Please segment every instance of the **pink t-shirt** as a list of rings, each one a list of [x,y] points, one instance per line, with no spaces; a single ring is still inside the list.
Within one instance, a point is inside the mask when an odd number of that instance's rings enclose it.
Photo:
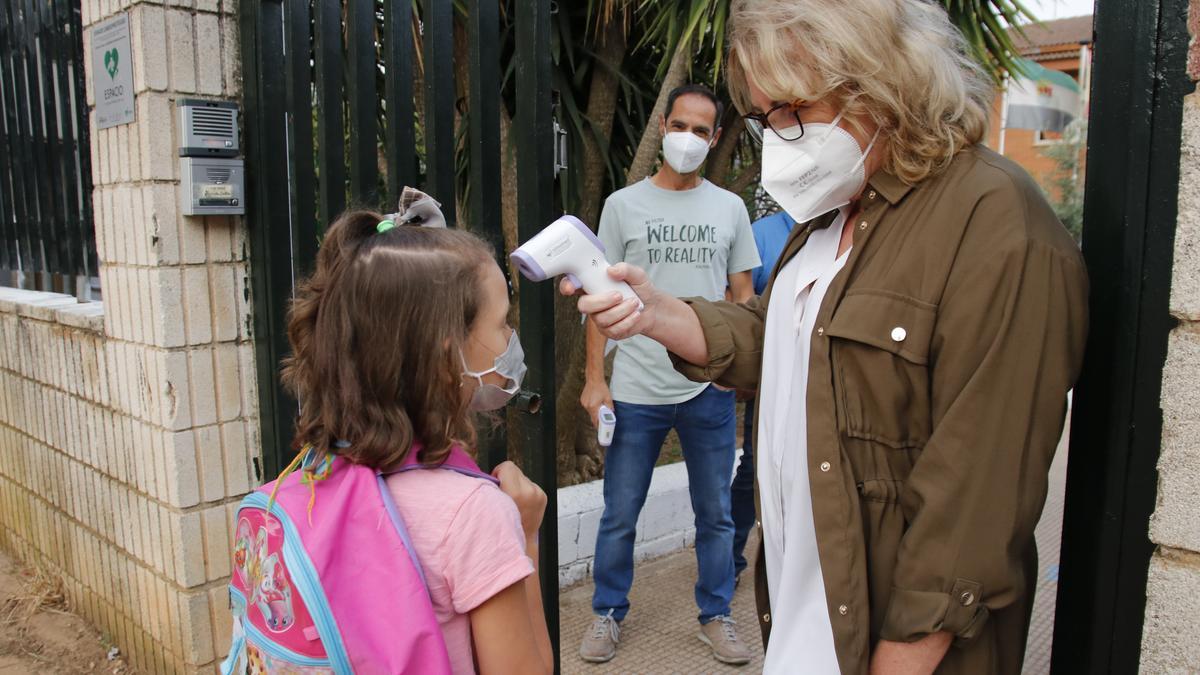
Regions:
[[[475,674],[472,637],[468,613],[501,591],[533,573],[533,565],[525,553],[523,532],[518,511],[512,499],[492,483],[448,470],[415,470],[390,475],[386,480],[411,539],[427,582],[434,610],[444,635],[454,674]]]

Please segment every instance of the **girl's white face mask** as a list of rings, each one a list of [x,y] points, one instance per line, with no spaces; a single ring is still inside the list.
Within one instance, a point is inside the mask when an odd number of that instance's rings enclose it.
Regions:
[[[797,223],[803,223],[848,204],[862,189],[865,181],[864,163],[878,136],[878,130],[864,152],[850,133],[837,124],[843,118],[841,114],[831,123],[804,124],[804,136],[792,141],[783,140],[775,131],[768,130],[764,133],[762,156],[762,187]]]
[[[527,368],[524,362],[524,352],[515,329],[511,335],[504,352],[495,357],[493,367],[479,372],[472,372],[466,365],[465,357],[463,357],[464,369],[463,376],[477,379],[478,385],[472,395],[468,410],[478,412],[497,410],[505,406],[508,402],[519,390]],[[485,382],[482,377],[493,372],[507,379],[507,386],[503,387]]]
[[[710,143],[689,132],[670,132],[663,135],[662,148],[665,161],[677,172],[681,174],[688,174],[697,170],[704,161],[710,148]]]

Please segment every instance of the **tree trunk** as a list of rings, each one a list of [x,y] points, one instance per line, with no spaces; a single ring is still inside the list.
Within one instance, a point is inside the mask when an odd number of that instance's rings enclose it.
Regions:
[[[414,107],[416,118],[417,129],[422,130],[426,129],[425,122],[424,87],[425,71],[422,54],[423,50],[423,37],[421,32],[419,15],[414,11],[411,18],[412,25],[414,62],[413,71],[413,89]],[[423,148],[418,146],[415,150],[419,158],[423,158]]]
[[[502,218],[501,222],[505,251],[514,251],[518,246],[518,219],[516,155],[511,139],[513,123],[506,106],[501,103],[500,110],[500,132],[502,159],[501,164]],[[510,272],[514,296],[512,303],[511,323],[517,326],[519,306],[516,295],[519,291],[519,272],[513,267]]]
[[[737,177],[730,182],[726,189],[738,195],[753,182],[760,177],[761,171],[761,158],[757,158],[751,164],[740,172]]]
[[[639,181],[649,175],[655,166],[662,141],[662,137],[658,122],[665,112],[667,98],[672,90],[684,84],[689,74],[691,61],[693,56],[690,49],[691,39],[680,41],[673,56],[661,86],[655,105],[648,118],[646,128],[640,140],[638,148],[626,176],[626,185]]]
[[[603,454],[597,443],[590,417],[578,402],[583,388],[586,350],[586,334],[576,307],[576,299],[557,295],[555,317],[558,388],[556,395],[557,415],[556,425],[559,485],[568,485],[593,479],[600,476]],[[618,75],[628,44],[621,16],[613,16],[602,30],[597,31],[598,39],[595,70],[592,75],[586,113],[590,133],[584,134],[583,143],[579,217],[592,228],[597,228],[606,174],[605,147],[609,144],[619,91]]]
[[[608,25],[605,33],[599,36],[601,43],[597,45],[596,60],[589,93],[586,117],[590,123],[590,133],[584,135],[579,217],[593,229],[597,228],[606,174],[605,149],[609,146],[619,93],[619,70],[623,61],[627,45],[627,38],[621,17],[615,17]]]
[[[470,68],[469,37],[462,18],[455,13],[453,24],[453,70],[455,81],[455,101],[468,101],[469,97],[471,72]],[[455,222],[461,227],[468,222],[466,218],[468,210],[463,193],[455,189]],[[463,129],[464,121],[460,105],[454,105],[454,136],[456,144]],[[456,157],[460,148],[456,147]],[[473,113],[468,110],[468,115]]]
[[[744,121],[736,109],[731,105],[726,108],[722,119],[720,140],[708,157],[704,176],[711,182],[724,188],[729,181],[733,160],[740,136],[744,128]]]

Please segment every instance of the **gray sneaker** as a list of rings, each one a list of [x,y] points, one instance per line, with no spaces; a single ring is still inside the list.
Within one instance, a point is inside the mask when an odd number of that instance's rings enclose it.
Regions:
[[[613,610],[609,610],[608,614],[595,616],[591,625],[584,635],[579,652],[582,659],[587,662],[602,663],[611,660],[615,655],[620,634],[619,622],[612,617]]]
[[[720,616],[707,623],[702,625],[698,636],[700,640],[711,647],[714,658],[721,662],[734,665],[742,665],[748,663],[751,659],[750,651],[738,636],[735,627],[735,622],[730,616]]]

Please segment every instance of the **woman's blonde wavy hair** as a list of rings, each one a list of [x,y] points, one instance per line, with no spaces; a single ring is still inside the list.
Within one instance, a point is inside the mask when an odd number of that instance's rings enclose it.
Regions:
[[[989,76],[968,54],[966,42],[940,6],[926,0],[733,0],[728,68],[730,88],[735,104],[744,112],[751,108],[747,77],[773,101],[826,100],[853,116],[865,114],[881,126],[881,139],[887,139],[889,151],[883,168],[912,185],[946,168],[959,151],[984,139],[995,88]]]

